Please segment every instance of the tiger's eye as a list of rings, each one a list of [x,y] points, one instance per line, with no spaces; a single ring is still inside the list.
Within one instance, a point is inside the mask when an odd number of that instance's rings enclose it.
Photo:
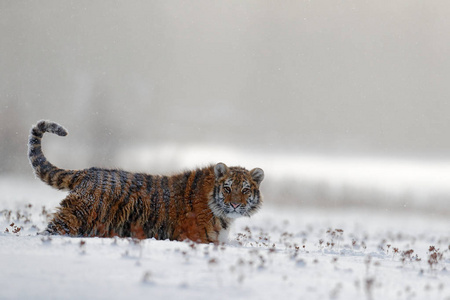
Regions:
[[[246,194],[250,192],[250,189],[249,188],[245,188],[242,190],[242,194]]]
[[[227,186],[224,186],[223,188],[226,193],[231,193],[231,188]]]

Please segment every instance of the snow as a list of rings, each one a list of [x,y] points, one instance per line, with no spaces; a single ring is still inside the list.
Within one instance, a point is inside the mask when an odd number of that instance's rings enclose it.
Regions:
[[[0,299],[139,299],[143,298],[160,299],[404,299],[450,299],[450,220],[446,214],[430,214],[417,211],[403,211],[388,212],[377,210],[344,208],[327,209],[278,206],[268,201],[261,211],[251,218],[238,219],[231,230],[229,241],[223,245],[208,245],[185,242],[112,238],[75,238],[59,236],[46,237],[35,234],[46,226],[48,212],[53,211],[65,193],[53,190],[41,182],[10,178],[0,178],[0,215]],[[434,246],[442,256],[434,263],[428,264],[430,246]],[[415,251],[408,255],[410,249]]]

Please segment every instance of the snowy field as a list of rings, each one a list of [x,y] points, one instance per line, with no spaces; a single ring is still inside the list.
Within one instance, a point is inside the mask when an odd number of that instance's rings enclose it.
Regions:
[[[0,299],[271,299],[450,299],[450,220],[447,213],[424,213],[419,210],[407,211],[395,210],[390,212],[366,208],[350,209],[343,207],[329,209],[276,206],[270,199],[255,217],[237,220],[232,230],[229,243],[220,246],[169,241],[98,238],[43,237],[36,234],[45,227],[48,216],[65,194],[54,190],[38,181],[2,178],[0,182]]]

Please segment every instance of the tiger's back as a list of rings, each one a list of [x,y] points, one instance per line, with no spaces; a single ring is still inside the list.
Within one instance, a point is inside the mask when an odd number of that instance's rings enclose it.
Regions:
[[[47,161],[41,150],[41,138],[46,131],[62,135],[68,134],[60,125],[42,120],[31,131],[29,143],[29,158],[37,176],[46,183],[56,188],[70,190],[68,196],[62,201],[58,210],[48,225],[46,232],[52,234],[65,234],[73,236],[90,236],[109,237],[113,236],[178,240],[188,239],[200,242],[219,242],[219,235],[228,230],[231,222],[238,216],[249,216],[258,210],[262,201],[259,191],[259,185],[265,175],[259,167],[250,171],[240,167],[228,167],[222,163],[170,176],[151,175],[142,173],[132,173],[121,170],[112,170],[96,168],[81,170],[66,170],[57,168]]]
[[[207,197],[208,186],[214,185],[213,166],[172,176],[158,176],[139,173],[131,173],[120,170],[109,170],[93,168],[87,170],[85,179],[62,201],[60,209],[50,223],[48,229],[49,233],[67,234],[77,236],[128,236],[140,238],[154,237],[160,239],[183,240],[187,238],[194,240],[211,240],[218,234],[221,228],[208,228],[204,221],[212,218],[212,213],[203,199]],[[203,232],[199,228],[204,227]]]

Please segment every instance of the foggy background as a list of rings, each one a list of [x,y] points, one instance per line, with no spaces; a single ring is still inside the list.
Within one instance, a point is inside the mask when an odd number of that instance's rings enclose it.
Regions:
[[[362,204],[386,208],[411,206],[421,209],[449,211],[450,153],[449,125],[450,101],[450,5],[448,1],[387,0],[377,1],[22,1],[3,1],[0,6],[0,170],[2,179],[12,176],[34,178],[26,154],[29,128],[42,118],[56,121],[68,129],[70,135],[64,138],[47,135],[44,141],[45,152],[50,161],[62,168],[119,167],[137,171],[166,173],[222,161],[251,168],[260,167],[267,171],[263,189],[267,202],[277,201],[308,205]]]

